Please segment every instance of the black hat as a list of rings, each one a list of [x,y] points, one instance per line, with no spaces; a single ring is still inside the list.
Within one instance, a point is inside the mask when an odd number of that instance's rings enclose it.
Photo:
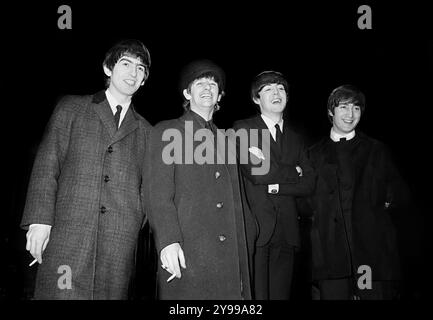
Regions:
[[[203,59],[201,60],[197,60],[190,63],[182,69],[181,73],[180,86],[181,91],[188,88],[188,87],[194,80],[199,79],[203,77],[212,77],[217,83],[219,88],[219,92],[223,94],[225,87],[225,74],[223,70],[213,62],[207,59]]]
[[[286,90],[286,94],[288,94],[288,92],[289,86],[287,81],[282,73],[275,71],[264,71],[257,75],[254,79],[251,85],[251,99],[258,98],[258,94],[262,88],[266,85],[274,83],[282,84]]]

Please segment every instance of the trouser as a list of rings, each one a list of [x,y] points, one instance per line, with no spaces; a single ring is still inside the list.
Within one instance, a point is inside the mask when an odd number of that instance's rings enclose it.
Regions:
[[[290,297],[294,264],[295,247],[284,243],[273,243],[272,240],[269,244],[256,248],[254,259],[255,268],[254,277],[255,286],[254,291],[256,300],[288,300]]]

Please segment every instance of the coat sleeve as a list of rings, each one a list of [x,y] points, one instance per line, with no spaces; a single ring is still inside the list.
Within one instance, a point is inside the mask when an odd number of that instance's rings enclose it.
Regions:
[[[298,165],[302,170],[302,176],[298,179],[297,183],[281,183],[279,186],[279,190],[278,194],[280,195],[303,196],[307,196],[312,194],[315,188],[316,180],[315,172],[308,158],[305,147],[305,145],[301,140],[300,145],[298,159]]]
[[[252,168],[259,168],[262,164],[256,164],[258,165],[252,163],[249,155],[241,154],[242,151],[238,140],[236,140],[237,146],[237,155],[238,157],[240,170],[244,177],[251,181],[254,184],[258,185],[281,184],[285,183],[288,184],[297,184],[299,181],[299,174],[296,169],[295,165],[284,164],[284,163],[271,159],[268,173],[264,175],[252,175]],[[233,127],[235,131],[242,129],[248,129],[248,126],[241,121],[238,121],[234,123]]]
[[[64,97],[57,105],[47,125],[36,155],[30,179],[23,216],[21,222],[21,227],[27,229],[30,224],[41,224],[54,225],[55,207],[60,172],[66,155],[70,139],[72,116],[71,112],[74,101],[69,97]]]
[[[401,175],[394,162],[390,151],[388,147],[382,147],[383,158],[383,162],[385,166],[386,192],[386,200],[389,204],[389,209],[395,209],[404,207],[408,206],[411,200],[411,195],[410,190],[407,184]]]
[[[176,242],[183,243],[183,238],[178,219],[177,209],[174,202],[175,192],[175,164],[166,164],[163,160],[162,153],[167,142],[163,141],[162,137],[164,129],[163,126],[157,126],[152,129],[150,137],[150,184],[150,209],[149,222],[155,238],[155,244],[158,252],[166,246]]]

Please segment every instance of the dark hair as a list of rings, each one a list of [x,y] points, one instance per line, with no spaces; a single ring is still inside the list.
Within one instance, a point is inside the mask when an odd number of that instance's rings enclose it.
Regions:
[[[270,84],[275,83],[283,85],[285,89],[285,90],[288,97],[288,93],[289,85],[283,74],[279,72],[275,71],[264,71],[257,75],[252,82],[251,87],[251,97],[254,101],[255,98],[259,98],[259,93],[264,86]]]
[[[346,102],[355,104],[361,108],[361,115],[365,109],[365,96],[359,89],[352,85],[343,85],[334,89],[329,96],[327,105],[328,115],[329,120],[332,122],[332,118],[329,114],[329,110],[334,115],[334,109],[342,102]]]
[[[130,56],[138,59],[144,64],[145,68],[145,80],[149,75],[149,71],[151,64],[151,60],[149,51],[146,47],[141,41],[133,39],[126,39],[128,40],[123,40],[117,43],[107,51],[104,60],[102,64],[110,70],[112,70],[115,65],[122,56]]]

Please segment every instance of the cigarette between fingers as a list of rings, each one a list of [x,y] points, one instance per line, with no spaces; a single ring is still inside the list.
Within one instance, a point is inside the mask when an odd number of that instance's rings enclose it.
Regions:
[[[30,267],[35,264],[38,260],[36,258],[29,264],[29,268]]]
[[[167,280],[167,282],[169,282],[175,278],[176,274],[172,274]]]

